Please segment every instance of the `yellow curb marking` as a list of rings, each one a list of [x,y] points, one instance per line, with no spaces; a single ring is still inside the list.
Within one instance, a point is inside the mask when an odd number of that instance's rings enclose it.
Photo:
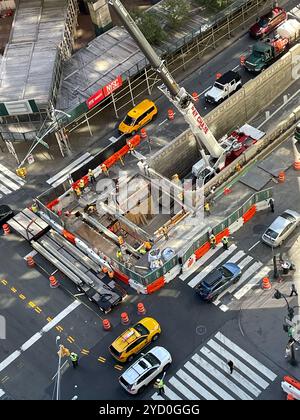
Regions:
[[[63,331],[63,327],[61,326],[56,326],[55,329],[56,327],[57,331],[62,332]]]
[[[99,362],[104,363],[105,363],[106,360],[107,359],[103,357],[99,357],[98,360]]]
[[[68,335],[67,341],[71,343],[74,343],[75,341],[75,339],[73,337],[69,336]]]
[[[38,307],[36,307],[35,310],[37,313],[41,313],[42,311],[42,309]]]

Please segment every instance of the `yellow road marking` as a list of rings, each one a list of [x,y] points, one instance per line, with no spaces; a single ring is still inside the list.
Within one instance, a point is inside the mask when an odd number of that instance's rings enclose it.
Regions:
[[[35,310],[37,313],[41,313],[42,311],[42,309],[38,307],[36,307]]]
[[[23,300],[27,299],[25,298],[27,297],[22,294],[19,294],[19,298]]]
[[[37,305],[33,302],[31,300],[28,304],[31,308],[35,308],[36,306]]]
[[[99,362],[104,363],[105,363],[106,360],[107,359],[103,357],[99,357],[98,360]]]
[[[63,331],[63,327],[61,326],[56,326],[55,329],[56,327],[57,331],[62,332]]]
[[[81,354],[85,355],[89,355],[90,351],[85,349],[82,349],[81,352]]]
[[[123,366],[117,365],[115,365],[114,368],[120,371],[123,369]]]
[[[49,317],[47,317],[47,321],[50,322],[51,322],[53,318]]]
[[[10,290],[14,293],[18,292],[17,291],[17,289],[13,287],[11,287]]]
[[[75,339],[73,337],[69,336],[68,335],[67,341],[71,343],[74,343],[75,341]]]
[[[1,282],[3,285],[7,285],[8,283],[6,280],[2,279]]]

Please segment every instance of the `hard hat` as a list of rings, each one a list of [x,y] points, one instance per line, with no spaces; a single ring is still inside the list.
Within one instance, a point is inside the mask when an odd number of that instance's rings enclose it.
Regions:
[[[157,380],[156,378],[156,382],[159,383],[160,381],[159,377]]]

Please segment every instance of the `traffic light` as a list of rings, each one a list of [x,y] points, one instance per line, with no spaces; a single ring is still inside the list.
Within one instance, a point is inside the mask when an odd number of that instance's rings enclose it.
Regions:
[[[70,356],[70,350],[62,345],[60,346],[60,350],[57,352],[58,356],[62,357],[66,357]]]

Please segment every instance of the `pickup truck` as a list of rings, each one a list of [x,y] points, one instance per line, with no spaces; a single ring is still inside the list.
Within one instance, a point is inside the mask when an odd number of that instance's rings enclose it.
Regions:
[[[205,101],[215,104],[219,104],[226,99],[236,91],[242,87],[241,77],[238,73],[233,71],[229,71],[222,76],[215,82],[213,86],[205,95]]]
[[[300,23],[295,19],[291,19],[280,25],[276,32],[274,38],[257,42],[253,47],[250,56],[246,57],[244,67],[250,72],[258,74],[272,64],[285,53],[292,44],[300,38]]]

